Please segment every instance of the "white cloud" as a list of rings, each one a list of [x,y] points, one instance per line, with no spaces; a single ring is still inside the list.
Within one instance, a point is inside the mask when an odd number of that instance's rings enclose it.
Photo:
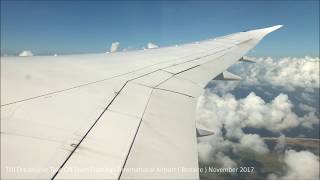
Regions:
[[[314,112],[310,112],[304,116],[302,121],[301,124],[304,127],[308,128],[312,128],[313,125],[318,124],[319,124],[319,116],[315,114],[317,113]]]
[[[279,176],[274,174],[269,175],[269,179],[274,179],[287,180],[291,179],[302,180],[318,180],[319,178],[319,157],[308,151],[302,151],[298,152],[293,150],[289,150],[285,152],[284,158],[284,162],[286,166],[286,172],[283,176]]]
[[[150,42],[147,44],[147,48],[149,49],[158,48],[158,45],[154,44]]]
[[[263,154],[265,154],[269,152],[269,150],[265,143],[264,142],[259,135],[255,134],[246,134],[241,137],[240,142],[241,146],[245,147],[246,148],[251,149],[258,153]]]
[[[241,105],[242,105],[241,111],[240,113],[246,116],[242,118],[247,118],[246,123],[249,127],[260,128],[264,128],[274,132],[279,132],[283,130],[299,126],[299,118],[292,110],[293,105],[288,98],[288,96],[284,94],[280,94],[269,103],[267,103],[262,99],[258,95],[257,97],[254,93],[250,93],[245,99],[241,100],[242,101]]]
[[[302,58],[298,58],[288,57],[279,59],[267,58],[254,58],[257,63],[240,63],[231,67],[231,71],[234,71],[234,73],[239,75],[243,79],[239,82],[229,81],[230,82],[220,81],[212,81],[211,83],[217,87],[213,90],[217,93],[224,93],[232,91],[235,88],[240,86],[243,87],[251,85],[256,85],[272,87],[276,89],[280,88],[287,91],[294,91],[297,87],[305,89],[302,96],[304,96],[309,92],[313,92],[314,88],[319,88],[319,73],[320,61],[319,57],[311,57],[307,56]]]
[[[207,91],[205,96],[201,97],[199,102],[198,115],[199,121],[207,126],[207,128],[214,128],[211,126],[215,126],[215,129],[219,129],[223,126],[220,124],[224,124],[226,129],[231,131],[227,131],[227,137],[239,137],[242,133],[240,129],[244,127],[263,128],[275,132],[281,132],[281,131],[296,127],[304,123],[309,124],[318,124],[318,119],[314,113],[308,113],[307,115],[300,117],[292,111],[293,105],[286,94],[280,94],[269,103],[265,102],[262,98],[256,95],[252,92],[245,98],[237,100],[232,94],[228,94],[221,96],[211,93]]]
[[[266,129],[275,132],[280,132],[300,126],[311,127],[311,125],[319,123],[319,119],[313,114],[309,113],[304,116],[299,116],[292,111],[293,105],[286,94],[280,94],[271,101],[270,102],[266,102],[260,97],[251,92],[247,97],[241,99],[237,99],[231,94],[226,94],[222,96],[206,91],[204,96],[199,97],[197,112],[197,120],[198,126],[202,126],[215,132],[215,134],[211,136],[200,138],[198,143],[199,147],[199,156],[201,161],[206,162],[217,161],[218,159],[229,158],[226,153],[232,150],[236,153],[238,148],[247,148],[257,153],[264,154],[269,152],[268,148],[261,137],[257,134],[246,134],[243,132],[243,128],[250,127],[258,129]],[[224,157],[223,156],[217,152],[222,152]]]
[[[284,160],[288,167],[288,171],[284,178],[285,179],[291,179],[295,178],[304,179],[319,179],[319,158],[310,152],[306,151],[303,151],[297,152],[293,150],[290,150],[285,153],[285,158]]]
[[[243,147],[251,149],[256,152],[261,153],[265,153],[269,151],[267,147],[260,136],[251,134],[246,134],[241,130],[244,126],[244,119],[238,115],[239,103],[234,96],[230,94],[220,97],[215,94],[208,93],[207,91],[206,95],[199,98],[197,112],[197,119],[199,126],[204,126],[208,129],[214,130],[215,134],[211,136],[200,138],[198,145],[200,161],[206,162],[217,161],[223,166],[230,166],[235,164],[230,162],[232,161],[230,157],[225,154],[229,151],[235,149],[239,147]],[[227,160],[227,164],[222,163],[222,159]],[[239,143],[232,141],[236,138],[239,142]]]
[[[32,50],[25,50],[23,51],[18,55],[22,57],[32,56],[35,55],[30,51]]]
[[[249,68],[243,67],[242,71],[246,73],[246,82],[256,84],[267,84],[275,86],[281,86],[292,90],[296,87],[309,88],[319,88],[319,68],[320,62],[319,57],[309,57],[307,56],[303,58],[294,58],[290,57],[278,59],[278,60],[270,58],[258,58],[256,61],[259,63],[249,65]]]
[[[119,47],[120,43],[118,42],[113,42],[110,48],[110,52],[112,53],[117,51]]]
[[[203,137],[199,139],[198,140],[198,148],[199,162],[204,164],[211,163],[217,163],[222,167],[228,168],[231,167],[236,167],[237,164],[227,155],[231,150],[236,147],[234,143],[228,140],[223,138],[221,134],[217,131],[215,135],[211,136]]]
[[[215,156],[217,157],[216,159],[217,163],[218,163],[222,166],[220,167],[227,168],[232,168],[237,167],[237,165],[230,157],[225,155],[225,154],[221,152],[217,152],[219,153]]]
[[[286,138],[284,134],[280,134],[282,135],[278,137],[278,141],[275,147],[274,148],[274,152],[280,154],[282,154],[284,151],[286,147]]]
[[[319,88],[319,58],[306,57],[302,58],[293,58],[289,57],[276,60],[271,58],[261,58],[257,59],[258,63],[252,64],[248,63],[236,65],[231,71],[242,76],[243,80],[239,82],[213,81],[203,96],[199,97],[197,112],[197,122],[199,126],[203,126],[207,129],[213,130],[215,134],[207,137],[199,138],[198,143],[200,161],[207,162],[219,162],[221,166],[226,166],[220,162],[223,158],[228,162],[235,162],[231,159],[230,152],[236,153],[240,152],[238,148],[246,148],[259,153],[264,154],[269,152],[268,148],[261,137],[257,134],[245,134],[243,130],[245,128],[265,129],[274,132],[281,133],[290,129],[298,127],[305,127],[310,128],[314,125],[319,123],[319,115],[318,110],[311,105],[315,102],[314,92],[315,88]],[[296,90],[297,95],[296,99],[305,100],[306,104],[302,103],[295,105],[290,100],[287,94],[281,93],[267,102],[252,92],[246,97],[237,100],[234,95],[227,93],[238,87],[243,88],[249,88],[254,86],[269,97],[279,91],[267,91],[265,87],[279,89],[284,92],[292,93]],[[281,135],[278,140],[278,143],[274,149],[276,153],[282,155],[285,151],[286,144],[285,136]],[[298,115],[293,111],[296,107],[304,111],[304,116]],[[269,178],[277,179],[282,177],[276,174],[271,174]],[[291,177],[289,170],[285,177]],[[290,156],[286,153],[287,160]],[[230,166],[234,163],[226,163]],[[299,173],[294,175],[299,177]],[[294,168],[288,165],[288,167]]]

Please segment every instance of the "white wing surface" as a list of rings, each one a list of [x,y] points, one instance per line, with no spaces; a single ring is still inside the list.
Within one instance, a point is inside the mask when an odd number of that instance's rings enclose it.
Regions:
[[[237,79],[224,71],[239,60],[267,34],[281,27],[281,25],[267,28],[243,32],[195,43],[178,46],[129,52],[124,52],[105,54],[71,55],[46,57],[47,56],[23,57],[1,57],[1,179],[155,179],[198,179],[197,138],[197,132],[206,132],[196,130],[195,111],[197,97],[202,94],[203,89],[208,82],[214,78],[221,79]]]

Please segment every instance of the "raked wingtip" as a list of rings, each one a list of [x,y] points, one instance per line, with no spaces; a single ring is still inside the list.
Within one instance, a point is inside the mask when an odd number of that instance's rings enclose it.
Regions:
[[[267,30],[268,32],[272,32],[276,30],[281,28],[282,27],[284,26],[282,25],[274,25],[276,26],[272,26],[264,29]]]
[[[273,26],[275,30],[279,29],[283,27],[283,25],[277,25]]]

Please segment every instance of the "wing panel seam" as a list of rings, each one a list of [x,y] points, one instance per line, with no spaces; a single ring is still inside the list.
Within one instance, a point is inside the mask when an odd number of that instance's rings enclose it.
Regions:
[[[140,119],[140,121],[136,131],[134,137],[132,141],[128,152],[126,156],[126,158],[122,167],[119,175],[118,180],[120,180],[122,174],[126,164],[129,156],[131,152],[131,150],[135,141],[137,135],[141,125],[144,115],[149,104],[153,91],[153,89],[152,89],[150,94],[146,105],[142,115]]]

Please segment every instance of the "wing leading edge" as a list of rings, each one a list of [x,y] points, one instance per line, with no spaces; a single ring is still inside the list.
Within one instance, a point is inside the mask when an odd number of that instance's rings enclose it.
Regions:
[[[197,97],[201,95],[206,84],[212,79],[221,75],[226,69],[239,60],[267,34],[281,27],[281,25],[267,28],[238,33],[197,43],[188,44],[177,47],[171,47],[126,53],[117,53],[110,55],[103,55],[65,56],[60,59],[44,58],[37,57],[22,60],[25,65],[33,69],[32,73],[25,70],[17,71],[20,59],[1,59],[1,92],[1,99],[5,99],[1,104],[1,178],[25,178],[34,179],[38,178],[73,179],[149,179],[153,178],[170,179],[199,179],[196,139],[197,135],[195,117],[195,109]],[[56,86],[49,85],[41,78],[48,76]],[[20,87],[25,87],[26,91],[16,97],[17,91]],[[67,71],[60,65],[72,65],[72,72]],[[101,70],[109,66],[113,68],[108,72]],[[42,70],[48,66],[54,66],[47,72]],[[91,74],[95,66],[99,70],[93,75]],[[31,171],[30,168],[43,169]],[[63,82],[62,76],[69,83]],[[118,73],[114,68],[119,68]],[[124,67],[128,62],[129,66]]]

